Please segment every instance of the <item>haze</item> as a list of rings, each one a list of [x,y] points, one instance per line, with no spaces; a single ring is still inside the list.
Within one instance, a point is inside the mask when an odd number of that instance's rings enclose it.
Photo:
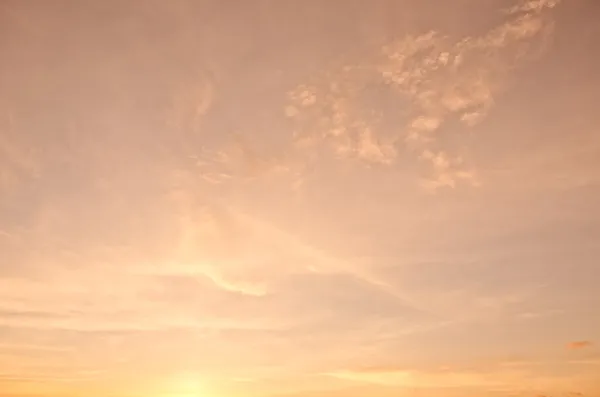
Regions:
[[[0,2],[0,396],[5,397],[586,397],[600,396],[600,209],[600,23],[600,2],[593,0],[431,0],[65,1],[4,0]]]

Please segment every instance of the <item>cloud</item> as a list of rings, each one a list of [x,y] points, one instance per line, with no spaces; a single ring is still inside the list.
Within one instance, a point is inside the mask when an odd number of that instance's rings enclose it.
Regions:
[[[578,350],[591,348],[593,346],[593,342],[589,341],[573,341],[575,342],[570,342],[567,346],[569,349],[574,350]]]
[[[329,374],[331,376],[352,381],[362,382],[406,388],[437,388],[441,389],[448,388],[483,387],[499,386],[504,383],[488,374],[473,372],[437,371],[428,372],[409,370],[392,370],[385,370],[349,371],[334,372]]]
[[[374,137],[372,130],[366,126],[361,132],[359,136],[358,146],[356,150],[359,158],[367,160],[374,163],[378,163],[387,164],[391,163],[396,156],[396,149],[390,144],[381,144]]]
[[[442,122],[439,118],[433,117],[420,116],[412,121],[411,126],[414,130],[421,131],[429,132],[434,131],[440,126]]]
[[[402,39],[385,47],[388,60],[380,69],[383,77],[400,92],[413,98],[418,116],[409,123],[407,135],[408,144],[419,143],[427,148],[421,149],[418,144],[414,150],[423,150],[420,157],[431,160],[436,175],[424,185],[428,188],[453,187],[460,181],[478,185],[472,171],[464,170],[448,173],[446,167],[440,167],[437,157],[428,155],[430,145],[435,142],[435,136],[430,133],[441,128],[446,119],[456,117],[471,128],[483,120],[493,105],[495,96],[504,89],[509,71],[522,60],[524,53],[531,52],[536,42],[543,39],[542,32],[548,28],[548,24],[541,14],[542,4],[528,4],[518,10],[525,12],[479,37],[467,37],[455,43],[433,32],[411,39]]]
[[[326,375],[346,381],[351,385],[367,385],[395,391],[399,393],[418,390],[419,394],[423,393],[434,396],[454,395],[461,396],[466,394],[481,395],[494,393],[516,395],[523,393],[545,395],[550,394],[571,395],[573,383],[587,388],[593,385],[588,374],[571,375],[564,373],[558,378],[555,373],[557,362],[545,368],[524,368],[514,369],[490,368],[480,364],[468,365],[464,367],[444,367],[421,369],[406,367],[380,367],[347,369],[328,372]]]
[[[216,204],[200,205],[182,203],[177,206],[180,221],[179,236],[172,257],[172,263],[179,263],[179,270],[170,266],[165,270],[172,269],[176,272],[188,272],[205,275],[218,285],[226,289],[237,289],[241,292],[256,294],[264,293],[270,282],[275,282],[291,272],[304,272],[309,265],[313,268],[327,266],[331,259],[289,234],[272,225],[235,208]],[[160,269],[148,269],[151,273]]]
[[[303,275],[326,279],[330,275],[346,275],[356,278],[360,283],[393,299],[397,304],[411,307],[416,311],[422,311],[417,302],[410,301],[374,273],[369,272],[363,263],[352,258],[339,257],[335,253],[323,249],[304,236],[300,237],[274,224],[235,207],[215,204],[204,204],[194,205],[189,199],[176,205],[180,221],[179,233],[168,265],[162,264],[152,266],[146,262],[139,267],[139,271],[148,274],[200,275],[211,280],[220,288],[234,292],[251,295],[267,297],[283,283]]]
[[[172,108],[168,120],[168,124],[171,128],[175,128],[181,132],[196,133],[205,133],[200,128],[202,119],[208,112],[213,105],[216,93],[216,84],[213,77],[208,72],[200,76],[193,78],[194,84],[182,87],[174,93]]]
[[[523,1],[508,10],[509,20],[479,36],[469,36],[456,40],[434,31],[400,38],[388,43],[367,62],[347,65],[336,71],[326,73],[311,84],[301,84],[290,92],[286,115],[297,124],[296,142],[311,142],[312,151],[319,145],[329,146],[339,155],[361,159],[367,162],[394,165],[401,150],[407,149],[432,166],[432,175],[422,185],[431,190],[465,184],[477,186],[481,183],[475,171],[455,162],[453,172],[435,163],[437,156],[427,156],[428,152],[440,149],[439,137],[447,132],[449,121],[456,120],[471,128],[482,122],[490,111],[498,97],[507,87],[514,69],[530,59],[542,48],[553,23],[545,12],[558,5],[560,1]],[[380,111],[369,101],[363,100],[369,91],[382,85],[396,93],[396,113],[405,110],[400,107],[408,102],[409,115],[402,128],[391,133],[383,125],[382,120],[391,116]]]
[[[428,151],[446,151],[440,143],[440,137],[447,133],[449,121],[457,120],[467,128],[474,127],[485,119],[496,99],[508,85],[512,70],[528,59],[537,47],[542,47],[552,22],[544,12],[558,5],[559,1],[531,1],[521,3],[508,10],[508,21],[483,34],[455,39],[433,31],[392,40],[363,61],[347,64],[336,70],[327,71],[308,82],[301,83],[288,92],[283,114],[292,121],[293,145],[274,148],[259,148],[253,141],[257,133],[249,130],[224,139],[209,150],[214,154],[200,156],[194,166],[204,182],[215,185],[233,185],[258,179],[278,178],[287,180],[290,189],[296,191],[306,183],[305,169],[313,167],[323,155],[341,159],[356,159],[368,164],[391,166],[397,164],[399,154],[407,150],[425,166],[432,158],[422,154]],[[173,115],[173,124],[183,131],[201,133],[198,124],[213,102],[215,83],[208,72],[195,87],[185,87],[177,97]],[[452,171],[442,170],[432,163],[421,186],[431,191],[463,185],[479,186],[483,179],[467,161],[454,162]],[[395,109],[383,111],[380,102],[369,97],[371,92],[377,92],[380,99],[382,90],[389,94]],[[449,153],[449,157],[460,158],[458,153]],[[393,130],[389,126],[392,119],[395,125]]]
[[[0,278],[0,326],[27,328],[98,332],[103,331],[135,331],[144,332],[168,329],[280,329],[290,327],[299,322],[313,321],[321,308],[332,314],[335,295],[327,293],[340,293],[345,277],[355,278],[355,291],[363,294],[359,302],[377,298],[389,301],[388,307],[412,307],[381,284],[372,280],[355,266],[329,253],[314,247],[295,236],[269,223],[234,208],[193,202],[193,197],[177,197],[175,216],[177,231],[166,245],[165,252],[154,257],[118,250],[108,256],[82,246],[73,259],[64,261],[68,254],[54,254],[49,258],[32,258],[33,275]],[[361,310],[359,315],[367,318],[369,310]],[[319,285],[323,286],[321,295],[314,294]],[[345,317],[341,311],[331,319]],[[84,264],[70,268],[71,262]],[[358,306],[347,309],[359,310]],[[345,294],[353,295],[346,289]]]
[[[261,148],[257,145],[252,143],[253,139],[251,133],[242,135],[234,136],[232,142],[226,145],[219,150],[213,161],[212,166],[216,168],[222,167],[226,169],[226,173],[229,179],[246,182],[255,180],[260,178],[265,179],[284,175],[288,176],[298,171],[297,167],[292,156],[284,150],[280,152],[275,149],[269,148]]]
[[[423,186],[430,190],[436,191],[435,190],[442,187],[456,188],[458,181],[467,181],[474,185],[478,185],[476,173],[474,171],[462,169],[462,158],[449,159],[446,153],[443,152],[433,153],[426,148],[421,155],[421,159],[430,162],[433,168],[433,176],[429,179],[423,180]]]
[[[510,14],[525,12],[540,12],[547,8],[553,8],[560,4],[563,0],[525,0],[514,6],[509,9],[508,12]]]
[[[35,150],[23,140],[17,129],[13,115],[6,110],[5,114],[0,115],[0,192],[6,193],[15,187],[24,180],[27,180],[37,175],[39,171],[39,167],[38,160],[35,155]]]

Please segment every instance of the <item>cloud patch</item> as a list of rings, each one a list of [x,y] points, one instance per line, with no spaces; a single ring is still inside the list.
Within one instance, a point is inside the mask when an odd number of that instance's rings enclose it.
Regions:
[[[579,350],[592,348],[594,344],[593,343],[592,341],[582,340],[584,341],[576,341],[570,342],[567,346],[568,349],[573,350]]]
[[[430,175],[422,185],[428,189],[453,188],[462,184],[478,186],[481,182],[466,161],[454,161],[453,172],[440,165],[439,156],[428,153],[444,150],[439,137],[449,133],[449,122],[455,120],[469,129],[482,122],[510,81],[512,71],[541,51],[553,24],[546,12],[558,5],[560,1],[530,1],[521,2],[508,10],[508,21],[479,36],[451,38],[434,31],[392,40],[371,58],[375,61],[347,65],[336,71],[327,73],[313,83],[300,85],[290,92],[285,114],[297,124],[296,141],[306,143],[329,146],[338,155],[386,165],[395,165],[399,153],[408,150],[430,166]],[[364,98],[366,93],[382,85],[396,93],[396,108],[392,113],[405,113],[402,124],[393,132],[383,126],[385,119],[390,117]],[[458,153],[452,155],[446,157],[459,157]]]

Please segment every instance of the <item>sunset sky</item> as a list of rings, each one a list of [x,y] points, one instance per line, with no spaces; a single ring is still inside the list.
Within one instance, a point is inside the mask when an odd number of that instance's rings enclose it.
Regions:
[[[600,0],[589,0],[0,0],[0,397],[600,397]]]

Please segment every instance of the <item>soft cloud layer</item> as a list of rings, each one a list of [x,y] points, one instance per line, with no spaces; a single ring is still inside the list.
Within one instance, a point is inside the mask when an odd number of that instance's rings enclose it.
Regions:
[[[230,8],[216,1],[59,7],[17,2],[0,6],[0,325],[0,389],[5,396],[286,396],[569,396],[597,394],[598,355],[592,341],[600,330],[597,287],[600,228],[599,200],[598,63],[592,56],[598,34],[594,2],[463,0],[449,6],[433,0],[375,0],[371,3],[299,2],[294,6],[257,1]]]

